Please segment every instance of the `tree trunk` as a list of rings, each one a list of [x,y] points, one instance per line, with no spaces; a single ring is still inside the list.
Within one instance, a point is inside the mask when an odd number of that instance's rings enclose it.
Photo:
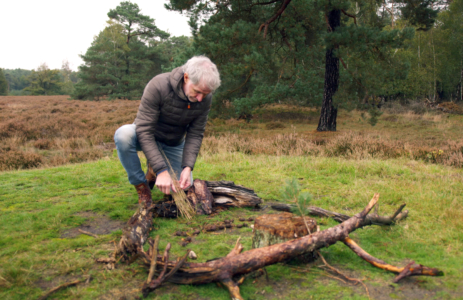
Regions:
[[[319,123],[316,131],[336,131],[336,127],[337,109],[333,105],[333,100],[332,98],[338,88],[339,74],[339,59],[332,54],[336,47],[332,46],[326,50],[325,75],[324,96]],[[329,12],[327,17],[331,33],[334,31],[340,26],[341,12],[339,9],[334,9]]]

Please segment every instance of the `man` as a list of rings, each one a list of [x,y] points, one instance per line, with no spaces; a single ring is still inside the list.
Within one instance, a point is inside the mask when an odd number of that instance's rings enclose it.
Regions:
[[[192,172],[200,148],[212,101],[212,94],[220,85],[220,76],[216,66],[206,56],[194,56],[183,66],[175,69],[171,72],[158,75],[151,80],[145,88],[134,124],[121,126],[116,132],[114,137],[119,158],[128,175],[129,182],[134,185],[137,191],[140,203],[152,203],[150,186],[154,181],[157,188],[166,195],[170,194],[171,190],[176,192],[170,172],[169,163],[178,178],[180,189],[186,189],[193,183]],[[149,167],[146,177],[143,171],[137,153],[141,149],[147,158]]]

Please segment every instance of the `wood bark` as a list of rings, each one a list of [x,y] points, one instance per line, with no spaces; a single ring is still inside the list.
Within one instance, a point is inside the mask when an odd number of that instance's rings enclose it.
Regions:
[[[208,215],[212,213],[212,208],[214,201],[214,199],[206,184],[206,182],[198,179],[196,179],[193,184],[188,191],[187,194],[188,199],[192,205],[195,209],[197,214],[202,215]]]
[[[143,202],[139,206],[139,208],[127,223],[123,230],[123,234],[121,239],[118,244],[117,249],[117,254],[123,257],[120,259],[123,261],[129,261],[131,257],[135,257],[144,251],[142,248],[147,239],[148,236],[151,229],[153,220],[152,203]]]
[[[326,49],[325,72],[324,95],[319,122],[318,124],[317,131],[336,131],[337,110],[333,105],[333,97],[338,88],[339,74],[339,60],[333,53],[336,47],[332,46]],[[329,31],[334,32],[340,26],[341,16],[341,10],[337,9],[333,9],[327,15]]]
[[[262,203],[262,199],[255,194],[254,190],[239,185],[235,185],[233,181],[206,181],[207,187],[214,197],[214,201],[215,205],[218,205],[230,207],[254,207]]]

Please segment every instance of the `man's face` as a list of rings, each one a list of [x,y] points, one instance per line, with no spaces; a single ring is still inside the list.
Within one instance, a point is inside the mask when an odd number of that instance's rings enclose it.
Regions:
[[[184,80],[183,89],[185,94],[188,98],[190,102],[201,102],[211,91],[204,85],[200,83],[196,85],[192,83],[187,73],[185,73],[184,76]]]

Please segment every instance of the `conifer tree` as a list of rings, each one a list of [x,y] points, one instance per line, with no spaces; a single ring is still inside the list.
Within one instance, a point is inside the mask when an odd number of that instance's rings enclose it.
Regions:
[[[85,55],[81,56],[85,64],[79,67],[80,71],[79,76],[81,80],[75,87],[72,97],[79,99],[98,99],[102,97],[128,99],[136,99],[140,97],[147,82],[155,74],[149,73],[155,68],[154,64],[158,63],[158,49],[151,46],[155,38],[166,39],[170,35],[155,26],[153,19],[141,14],[137,4],[129,2],[122,2],[115,9],[111,9],[108,14],[109,19],[108,25],[95,39]]]
[[[8,95],[8,83],[4,73],[3,72],[3,71],[0,67],[0,94],[1,96],[5,96]]]
[[[248,113],[257,106],[267,103],[288,99],[299,104],[316,104],[322,107],[318,131],[336,130],[337,107],[349,101],[371,106],[375,94],[381,92],[380,84],[402,72],[395,63],[393,55],[396,49],[400,48],[405,40],[413,37],[413,28],[383,30],[391,19],[378,12],[384,1],[296,0],[251,1],[239,0],[214,1],[198,0],[171,0],[168,9],[189,12],[191,29],[195,34],[195,45],[197,52],[209,55],[219,66],[223,75],[223,86],[217,95],[219,99],[225,100],[232,99],[239,113]],[[407,7],[418,24],[423,24],[422,14],[414,14],[413,6],[405,2],[402,6]],[[340,96],[338,92],[341,79],[344,91],[351,92]],[[375,74],[371,76],[373,69]]]

